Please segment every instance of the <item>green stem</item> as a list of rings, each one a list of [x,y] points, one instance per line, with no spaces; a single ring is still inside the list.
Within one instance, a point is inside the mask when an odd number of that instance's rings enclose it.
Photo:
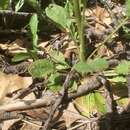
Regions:
[[[84,23],[83,18],[81,14],[81,10],[79,2],[79,0],[73,0],[74,9],[74,13],[76,18],[77,29],[79,37],[80,52],[79,56],[80,54],[80,60],[84,62],[85,60],[86,46],[85,45],[84,30]]]

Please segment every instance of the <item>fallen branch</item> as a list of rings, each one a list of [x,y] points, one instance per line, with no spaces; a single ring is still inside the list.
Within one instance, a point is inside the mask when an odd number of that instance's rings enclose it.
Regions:
[[[114,100],[113,94],[112,87],[109,81],[107,80],[106,79],[106,84],[104,86],[104,96],[106,104],[107,111],[108,113],[112,113],[117,112]]]
[[[50,114],[47,120],[44,125],[43,129],[41,130],[49,130],[50,129],[50,125],[49,125],[53,118],[55,112],[59,106],[60,105],[61,105],[65,97],[66,95],[67,97],[66,93],[67,94],[70,81],[72,78],[75,72],[72,70],[71,70],[68,75],[67,75],[63,85],[63,89],[61,90],[58,98],[57,99],[50,112]]]
[[[34,100],[20,100],[12,101],[11,103],[0,106],[0,111],[9,111],[7,112],[12,111],[18,111],[22,110],[20,111],[25,110],[37,108],[50,106],[49,105],[53,102],[54,102],[56,97],[52,95],[45,95],[47,96],[43,96],[43,98]]]
[[[9,16],[18,16],[24,18],[30,18],[31,17],[33,13],[21,12],[17,12],[10,10],[0,10],[0,16],[8,17]]]
[[[16,35],[24,35],[28,33],[28,31],[26,30],[21,30],[7,29],[0,29],[0,35],[10,35],[10,34],[18,36]]]
[[[100,76],[95,76],[91,77],[88,81],[87,79],[87,82],[81,85],[78,89],[76,93],[70,94],[68,95],[68,99],[66,100],[70,100],[69,101],[77,98],[85,95],[96,89],[99,89],[104,83],[105,85],[106,80],[105,80]]]
[[[20,100],[12,101],[11,103],[3,105],[0,106],[0,111],[15,111],[31,109],[33,108],[46,107],[50,105],[52,105],[52,101],[54,104],[55,100],[56,102],[55,105],[57,106],[56,104],[60,104],[64,98],[62,97],[64,97],[64,93],[62,93],[66,91],[66,89],[63,89],[59,95],[59,97],[56,95],[48,94],[44,95],[41,99],[31,100]],[[100,76],[95,76],[91,77],[88,81],[88,82],[83,84],[81,88],[80,86],[76,93],[72,93],[68,94],[68,97],[65,97],[65,102],[70,102],[72,100],[85,95],[96,89],[100,88],[104,83],[102,83],[106,81]],[[67,80],[64,84],[64,85],[68,85],[67,84],[66,82],[71,81],[67,79]],[[59,100],[56,100],[57,99]]]

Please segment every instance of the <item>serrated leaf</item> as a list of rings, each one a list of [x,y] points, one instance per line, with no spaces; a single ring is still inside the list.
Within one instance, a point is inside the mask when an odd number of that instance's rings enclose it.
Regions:
[[[74,65],[74,69],[78,72],[83,74],[86,73],[86,74],[90,72],[91,72],[92,69],[91,66],[90,66],[85,62],[78,62],[78,63]]]
[[[56,23],[58,24],[65,29],[69,26],[70,26],[71,22],[69,18],[68,20],[68,14],[66,9],[61,6],[54,4],[50,4],[45,10],[47,16]]]
[[[12,62],[19,62],[27,59],[30,58],[30,54],[28,53],[20,53],[16,54],[12,59]]]
[[[123,61],[115,68],[115,72],[122,75],[127,75],[130,71],[130,62],[128,61]]]
[[[48,75],[54,71],[54,67],[53,62],[52,64],[49,60],[45,59],[42,59],[44,60],[37,60],[33,62],[30,66],[28,70],[29,72],[32,76],[32,77],[36,78],[40,78]]]
[[[108,68],[108,64],[106,60],[102,58],[97,58],[95,59],[90,61],[86,63],[87,62],[80,62],[74,65],[74,69],[80,73],[84,74],[85,72],[86,74],[90,72],[91,73],[104,70],[107,68]]]
[[[106,69],[107,67],[108,69],[108,62],[103,58],[98,58],[94,59],[93,61],[91,61],[89,65],[91,66],[93,70],[92,69],[93,72],[102,71]]]
[[[107,112],[105,104],[105,100],[103,96],[98,92],[95,92],[91,93],[86,96],[81,97],[77,99],[76,100],[76,105],[77,109],[81,112],[82,115],[89,117],[91,114],[96,112],[97,113],[103,114]]]

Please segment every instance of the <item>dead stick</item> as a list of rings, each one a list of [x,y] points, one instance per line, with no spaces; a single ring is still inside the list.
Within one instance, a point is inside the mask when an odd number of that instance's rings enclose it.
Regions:
[[[59,96],[56,101],[54,105],[53,104],[53,108],[52,108],[49,116],[47,120],[44,125],[43,130],[49,130],[50,128],[50,123],[56,110],[59,106],[60,105],[61,105],[64,98],[67,93],[70,81],[72,78],[74,74],[74,72],[75,71],[71,70],[68,75],[67,75],[63,85],[63,88],[60,93]]]
[[[14,102],[12,102],[9,104],[4,105],[0,106],[0,111],[14,111],[25,110],[32,109],[36,108],[45,107],[49,106],[52,102],[53,100],[54,102],[55,98],[54,96],[48,96],[50,95],[46,96],[42,97],[44,98],[33,100],[17,100]]]
[[[32,16],[33,13],[21,12],[17,12],[9,10],[0,10],[0,16],[20,16],[24,18]]]
[[[100,76],[94,76],[92,77],[88,80],[88,81],[81,85],[81,87],[78,87],[78,89],[76,93],[70,94],[68,95],[68,99],[66,100],[70,100],[68,101],[73,100],[79,97],[86,95],[96,89],[99,89],[104,83],[102,82],[107,82]]]
[[[42,97],[41,99],[31,100],[25,101],[27,100],[20,100],[12,101],[11,103],[3,105],[0,106],[0,111],[14,111],[25,110],[35,108],[49,106],[53,102],[57,101],[58,103],[57,97],[54,95],[50,96],[49,94],[47,95]],[[98,78],[96,76],[92,76],[94,77],[91,77],[89,81],[86,83],[82,85],[84,86],[80,88],[86,88],[84,89],[78,89],[78,90],[76,93],[68,94],[67,100],[65,97],[66,100],[64,100],[68,102],[70,101],[77,98],[87,94],[92,91],[96,89],[97,89],[102,86],[102,84],[99,80],[98,82]],[[59,98],[61,95],[62,99],[64,94],[63,95],[61,94],[60,93]],[[64,83],[64,85],[66,84],[67,86],[67,83]]]

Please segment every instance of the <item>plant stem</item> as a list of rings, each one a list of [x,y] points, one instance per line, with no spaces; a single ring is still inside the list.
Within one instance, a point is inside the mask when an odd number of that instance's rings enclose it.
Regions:
[[[80,57],[80,61],[83,61],[84,63],[85,59],[86,47],[85,45],[84,30],[84,25],[83,16],[81,14],[81,10],[79,2],[79,0],[73,0],[73,4],[75,17],[76,19],[77,29],[79,37],[80,52],[79,57]]]

